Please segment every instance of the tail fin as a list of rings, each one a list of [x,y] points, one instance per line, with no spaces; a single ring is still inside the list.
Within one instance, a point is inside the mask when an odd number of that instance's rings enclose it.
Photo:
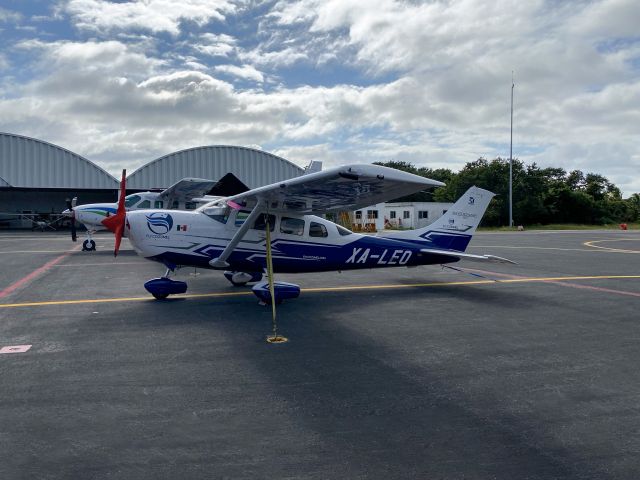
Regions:
[[[453,250],[461,252],[465,251],[491,200],[495,196],[492,192],[473,186],[452,205],[443,216],[424,228],[405,232],[392,236],[395,238],[424,243],[436,248]]]

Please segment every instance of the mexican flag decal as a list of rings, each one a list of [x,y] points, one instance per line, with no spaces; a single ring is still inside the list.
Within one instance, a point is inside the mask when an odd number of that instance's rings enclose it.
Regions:
[[[177,231],[187,231],[187,225],[177,225]]]

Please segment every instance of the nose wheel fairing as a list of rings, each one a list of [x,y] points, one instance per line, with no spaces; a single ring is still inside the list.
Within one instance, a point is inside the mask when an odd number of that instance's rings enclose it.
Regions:
[[[144,285],[145,289],[153,296],[157,299],[166,299],[169,295],[186,293],[187,289],[187,283],[185,282],[174,280],[164,277],[160,277],[147,281]]]

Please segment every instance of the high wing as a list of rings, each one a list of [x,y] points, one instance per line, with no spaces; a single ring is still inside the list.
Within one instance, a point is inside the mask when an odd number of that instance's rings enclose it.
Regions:
[[[201,197],[209,192],[209,190],[218,182],[210,180],[194,178],[184,178],[166,189],[159,194],[158,199],[163,201],[166,205],[171,206],[174,201],[189,202],[196,197]]]
[[[420,252],[425,253],[435,254],[449,257],[481,262],[502,263],[516,264],[516,262],[510,260],[502,257],[491,255],[477,255],[445,250],[437,249],[421,249]]]
[[[356,164],[326,170],[298,177],[248,191],[228,198],[227,201],[247,206],[262,203],[271,212],[289,212],[299,214],[317,214],[347,210],[355,210],[378,203],[401,197],[431,187],[444,185],[444,183],[391,168],[376,165]]]

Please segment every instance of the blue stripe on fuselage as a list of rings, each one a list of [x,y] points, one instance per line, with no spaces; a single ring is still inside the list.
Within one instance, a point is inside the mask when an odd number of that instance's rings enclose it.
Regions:
[[[316,244],[279,239],[273,241],[279,251],[273,255],[274,271],[285,273],[296,273],[404,266],[410,266],[451,263],[459,260],[455,258],[428,253],[421,253],[419,249],[427,247],[426,242],[416,243],[377,237],[362,237],[344,246]],[[168,251],[150,258],[168,265],[193,266],[203,268],[210,268],[208,261],[220,255],[224,247],[213,245],[199,245],[196,250],[201,254]],[[230,270],[245,271],[263,271],[266,264],[264,247],[255,250],[247,249],[235,250],[228,259]]]

